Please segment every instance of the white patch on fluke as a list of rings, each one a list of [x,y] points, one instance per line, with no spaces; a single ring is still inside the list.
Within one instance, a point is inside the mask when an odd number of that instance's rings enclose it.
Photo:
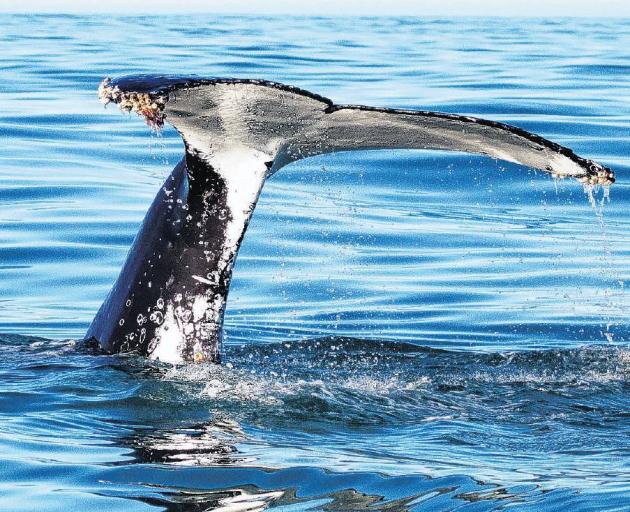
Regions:
[[[182,362],[182,355],[179,349],[180,345],[184,340],[177,321],[175,317],[173,305],[169,303],[166,309],[163,322],[154,333],[158,340],[154,350],[147,356],[151,359],[175,364]]]
[[[210,285],[214,284],[213,282],[203,277],[196,275],[192,275],[192,278],[198,281],[199,282]]]

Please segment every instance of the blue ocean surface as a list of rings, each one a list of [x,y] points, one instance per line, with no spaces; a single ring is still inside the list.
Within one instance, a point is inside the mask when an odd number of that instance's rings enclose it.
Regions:
[[[280,511],[569,510],[630,511],[630,86],[630,19],[461,19],[191,16],[114,17],[2,15],[0,23],[0,510],[5,511]],[[613,168],[618,180],[609,190],[586,190],[574,180],[556,180],[518,165],[460,153],[416,151],[371,151],[334,154],[298,161],[268,180],[238,256],[226,317],[225,365],[170,366],[136,357],[95,354],[79,342],[120,269],[151,200],[183,152],[182,140],[171,127],[153,135],[141,118],[102,107],[95,94],[101,78],[132,73],[159,73],[261,78],[295,85],[345,103],[462,113],[509,123],[539,134]]]

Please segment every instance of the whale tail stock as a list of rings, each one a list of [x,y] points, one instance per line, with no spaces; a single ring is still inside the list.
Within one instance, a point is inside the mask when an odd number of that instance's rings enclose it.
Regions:
[[[287,164],[314,155],[344,150],[397,148],[449,150],[480,154],[539,169],[559,177],[573,177],[587,184],[609,185],[615,181],[611,170],[574,154],[571,150],[523,130],[505,124],[469,117],[431,112],[334,105],[330,100],[300,89],[268,81],[233,79],[208,79],[159,76],[135,76],[103,81],[98,92],[103,103],[115,102],[124,110],[140,113],[151,127],[160,127],[166,120],[178,130],[186,146],[185,156],[169,176],[151,206],[114,287],[100,309],[86,335],[108,352],[133,352],[166,362],[202,361],[219,362],[223,318],[234,260],[266,178]]]

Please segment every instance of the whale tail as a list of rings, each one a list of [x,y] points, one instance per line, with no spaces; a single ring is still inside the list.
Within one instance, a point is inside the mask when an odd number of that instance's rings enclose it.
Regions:
[[[91,325],[86,337],[95,339],[103,349],[113,352],[135,352],[165,361],[219,361],[223,317],[235,256],[266,178],[292,161],[330,152],[363,149],[417,149],[448,150],[480,154],[545,171],[557,177],[573,177],[587,184],[610,185],[615,180],[611,170],[551,141],[509,125],[471,117],[423,111],[385,109],[351,105],[336,105],[324,97],[287,85],[259,80],[158,76],[141,75],[102,81],[98,95],[104,103],[115,102],[124,110],[140,113],[151,127],[160,128],[166,121],[176,128],[185,143],[185,155],[154,200],[116,284]]]

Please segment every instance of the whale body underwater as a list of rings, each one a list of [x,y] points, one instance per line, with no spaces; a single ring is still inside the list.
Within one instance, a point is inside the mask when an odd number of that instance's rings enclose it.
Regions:
[[[421,149],[458,151],[484,155],[544,171],[560,178],[573,177],[588,185],[610,185],[615,181],[612,170],[575,154],[572,150],[513,126],[472,117],[424,111],[387,109],[353,105],[336,105],[326,98],[292,86],[258,80],[139,75],[104,80],[99,87],[99,98],[105,103],[116,102],[121,109],[141,114],[150,126],[159,127],[168,122],[181,134],[186,152],[152,202],[118,278],[84,337],[108,353],[134,353],[165,362],[220,362],[224,314],[235,258],[266,179],[285,165],[307,157],[339,151],[379,149]]]

